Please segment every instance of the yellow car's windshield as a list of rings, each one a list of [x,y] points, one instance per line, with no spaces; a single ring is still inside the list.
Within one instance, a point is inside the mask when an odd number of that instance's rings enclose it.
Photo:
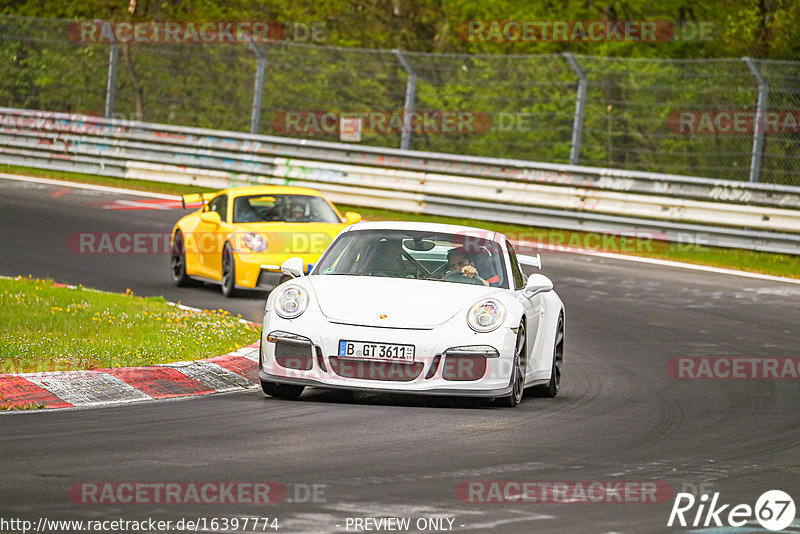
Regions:
[[[337,223],[342,222],[328,202],[322,198],[315,196],[282,194],[265,195],[256,195],[240,196],[234,199],[233,206],[233,223],[272,222],[304,222]]]

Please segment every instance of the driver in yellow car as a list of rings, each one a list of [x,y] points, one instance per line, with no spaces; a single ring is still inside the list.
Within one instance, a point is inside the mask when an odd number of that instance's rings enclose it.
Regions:
[[[300,221],[304,218],[305,214],[304,206],[297,202],[293,202],[289,207],[287,219],[287,222]]]

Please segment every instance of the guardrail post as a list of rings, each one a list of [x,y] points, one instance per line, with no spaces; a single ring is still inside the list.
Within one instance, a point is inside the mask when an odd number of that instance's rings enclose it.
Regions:
[[[115,42],[110,45],[108,73],[107,88],[104,116],[106,118],[113,118],[116,96],[116,85],[117,71],[119,59],[119,44]]]
[[[251,122],[250,133],[257,134],[259,129],[263,90],[266,62],[266,57],[260,48],[251,41],[248,41],[248,45],[257,58],[257,67],[254,85],[254,90],[251,114]]]
[[[392,51],[396,56],[406,72],[408,77],[405,96],[404,111],[403,129],[401,137],[401,149],[408,150],[410,143],[412,128],[412,117],[414,109],[417,76],[413,68],[401,50],[396,49]]]
[[[586,74],[580,66],[572,53],[563,53],[563,55],[578,78],[578,85],[572,137],[572,141],[570,155],[570,164],[577,165],[579,161],[582,137],[582,133],[588,81]]]
[[[756,79],[759,86],[756,116],[754,120],[754,135],[749,178],[749,182],[759,182],[760,169],[763,150],[766,112],[768,103],[768,83],[760,71],[760,69],[753,59],[749,57],[741,58],[746,62],[751,72]]]

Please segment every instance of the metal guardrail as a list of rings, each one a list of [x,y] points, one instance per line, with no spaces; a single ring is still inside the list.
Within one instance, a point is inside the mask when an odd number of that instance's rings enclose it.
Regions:
[[[647,232],[665,240],[796,254],[800,254],[800,188],[796,187],[575,166],[376,148],[348,144],[319,142],[56,113],[0,108],[0,161],[10,164],[131,178],[220,187],[248,183],[288,183],[311,186],[327,193],[335,202],[444,215],[452,215],[535,226],[608,233],[634,234]]]

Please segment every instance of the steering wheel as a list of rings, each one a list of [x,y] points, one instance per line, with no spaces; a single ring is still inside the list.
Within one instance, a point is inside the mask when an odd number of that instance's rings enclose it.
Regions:
[[[447,274],[441,279],[448,281],[452,281],[462,283],[466,283],[478,285],[483,285],[482,282],[475,277],[469,277],[464,275],[459,272],[452,272]]]

